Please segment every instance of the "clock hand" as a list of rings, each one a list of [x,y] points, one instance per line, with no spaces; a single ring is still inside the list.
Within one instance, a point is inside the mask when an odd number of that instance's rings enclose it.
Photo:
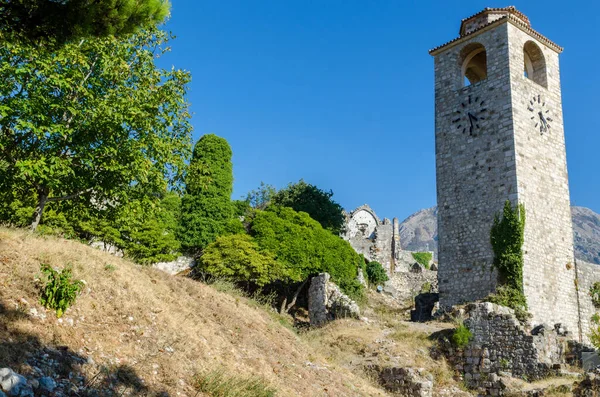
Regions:
[[[472,114],[470,113],[469,112],[469,117],[474,121],[478,121],[478,118]]]
[[[542,126],[543,131],[546,131],[547,129],[547,122],[543,115],[541,111],[538,114],[540,118],[542,124],[541,128]]]

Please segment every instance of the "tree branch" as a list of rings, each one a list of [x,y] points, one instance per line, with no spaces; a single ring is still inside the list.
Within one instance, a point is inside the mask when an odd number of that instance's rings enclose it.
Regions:
[[[50,202],[54,202],[67,200],[72,199],[93,190],[92,188],[87,188],[89,189],[82,190],[67,196],[57,197],[48,198],[47,201]]]

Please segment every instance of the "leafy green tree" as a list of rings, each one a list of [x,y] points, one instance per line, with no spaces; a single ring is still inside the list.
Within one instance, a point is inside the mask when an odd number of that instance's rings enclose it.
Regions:
[[[328,272],[336,283],[347,292],[357,291],[356,282],[358,269],[363,260],[346,241],[324,229],[319,223],[311,218],[307,213],[297,212],[290,208],[275,206],[270,206],[264,211],[258,211],[251,223],[251,234],[261,249],[273,253],[283,268],[284,282],[291,284],[295,282],[306,282],[310,276],[322,272]]]
[[[280,206],[289,207],[297,211],[302,211],[308,213],[310,217],[319,222],[323,227],[335,234],[339,234],[344,224],[345,220],[342,207],[332,199],[333,191],[324,191],[315,186],[301,180],[294,184],[290,184],[285,188],[271,196],[271,203]]]
[[[122,212],[125,216],[119,219],[118,225],[123,248],[126,255],[141,264],[146,264],[170,261],[176,258],[180,248],[180,244],[176,237],[178,222],[177,216],[180,210],[180,198],[174,192],[167,192],[159,201],[149,198],[128,204],[124,207]]]
[[[191,128],[185,95],[190,76],[188,72],[174,69],[164,70],[155,66],[155,58],[164,52],[161,48],[168,42],[168,34],[157,30],[142,30],[123,41],[112,37],[83,41],[65,45],[53,52],[40,52],[32,45],[20,42],[4,41],[0,49],[0,156],[4,163],[3,172],[24,191],[34,193],[35,209],[30,226],[35,231],[42,218],[46,204],[76,199],[85,201],[87,205],[101,207],[109,202],[127,203],[131,185],[142,186],[148,191],[164,191],[169,184],[176,186],[190,150]]]
[[[260,186],[256,189],[249,192],[246,197],[246,201],[252,208],[262,210],[266,208],[271,202],[272,197],[276,194],[276,189],[271,185],[261,182]]]
[[[367,264],[366,269],[367,276],[369,283],[374,284],[380,284],[384,282],[389,280],[386,271],[380,263],[375,261],[372,261]]]
[[[199,269],[213,276],[221,278],[226,278],[236,282],[249,282],[261,286],[268,284],[285,277],[282,266],[276,261],[274,255],[266,251],[261,251],[257,243],[248,235],[230,235],[220,237],[206,247],[200,260]]]
[[[201,137],[194,148],[193,154],[185,180],[186,188],[182,201],[182,208],[179,232],[179,239],[184,250],[193,253],[198,253],[219,236],[225,233],[229,222],[233,216],[234,207],[231,201],[231,196],[233,188],[232,158],[232,151],[226,140],[213,134],[208,134]]]
[[[0,33],[11,33],[30,40],[49,39],[61,42],[84,37],[92,36],[101,37],[109,35],[124,35],[132,33],[140,28],[156,26],[168,16],[171,4],[166,0],[73,0],[63,1],[41,0],[0,0]]]

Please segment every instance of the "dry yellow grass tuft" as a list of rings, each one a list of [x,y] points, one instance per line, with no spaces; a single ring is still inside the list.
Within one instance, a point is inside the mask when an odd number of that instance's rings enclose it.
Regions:
[[[87,359],[87,363],[69,369],[81,373],[91,384],[104,371],[113,371],[117,378],[143,384],[146,395],[154,395],[159,391],[174,395],[201,395],[197,387],[198,374],[206,374],[217,369],[229,380],[237,377],[256,380],[267,390],[276,390],[278,396],[376,396],[385,394],[365,378],[352,373],[351,368],[330,365],[327,351],[323,352],[322,347],[308,342],[283,325],[278,318],[247,298],[218,291],[210,286],[182,277],[173,277],[154,269],[139,266],[76,242],[50,237],[33,236],[23,231],[0,228],[0,366],[7,366],[24,373],[31,369],[25,363],[27,355],[47,346],[68,350]],[[42,262],[61,268],[68,264],[72,265],[75,278],[85,280],[86,286],[76,302],[60,320],[39,305],[39,286],[35,283]],[[359,337],[358,333],[365,331],[363,344],[371,336],[366,328],[355,334],[350,333],[346,338]]]

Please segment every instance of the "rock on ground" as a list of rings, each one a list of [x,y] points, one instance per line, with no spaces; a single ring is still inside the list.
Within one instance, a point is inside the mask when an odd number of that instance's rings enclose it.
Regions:
[[[330,321],[337,318],[351,317],[356,318],[360,318],[360,310],[357,304],[347,296],[341,292],[338,286],[329,281],[330,277],[329,273],[322,273],[312,278],[308,294],[308,301],[310,324],[313,326],[321,326]]]

